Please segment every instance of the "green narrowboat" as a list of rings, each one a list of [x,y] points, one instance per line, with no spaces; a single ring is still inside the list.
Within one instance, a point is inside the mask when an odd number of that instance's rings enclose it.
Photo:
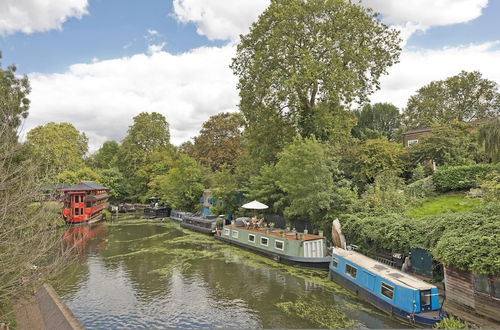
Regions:
[[[328,249],[326,245],[326,238],[322,236],[277,229],[263,228],[253,226],[248,222],[237,219],[235,224],[224,225],[222,229],[217,230],[215,238],[224,242],[241,247],[271,258],[276,261],[294,266],[310,268],[328,269],[331,258],[328,254]]]

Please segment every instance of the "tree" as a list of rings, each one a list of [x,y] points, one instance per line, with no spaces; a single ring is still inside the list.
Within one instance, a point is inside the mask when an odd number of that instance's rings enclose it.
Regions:
[[[27,97],[31,90],[28,78],[25,76],[21,78],[16,76],[16,68],[13,64],[6,69],[8,70],[3,70],[0,62],[0,123],[1,123],[10,129],[2,128],[4,130],[2,143],[8,139],[10,141],[17,141],[17,130],[20,125],[22,120],[28,116],[30,101]],[[0,51],[0,59],[3,57]]]
[[[405,123],[408,129],[452,124],[454,121],[467,122],[480,119],[497,117],[500,113],[500,94],[498,91],[498,85],[493,81],[483,78],[481,73],[477,71],[470,72],[462,71],[458,75],[450,77],[444,80],[434,81],[427,85],[419,89],[415,95],[411,96],[404,111]]]
[[[360,110],[354,111],[358,120],[356,126],[351,130],[354,137],[364,140],[367,139],[376,139],[385,136],[390,141],[395,141],[397,132],[401,126],[401,116],[397,107],[389,103],[377,103],[373,105],[367,104]]]
[[[73,185],[83,180],[86,181],[92,181],[98,184],[102,184],[100,174],[91,169],[87,167],[85,167],[75,171],[67,170],[57,175],[56,178],[57,182],[65,183],[69,185]]]
[[[404,186],[403,179],[391,172],[382,172],[375,178],[374,183],[369,185],[359,201],[359,206],[360,210],[372,214],[401,213],[406,210],[407,201],[403,190]]]
[[[201,166],[193,159],[186,155],[179,153],[177,158],[174,163],[174,166],[170,169],[166,175],[160,176],[155,179],[162,197],[162,201],[173,208],[177,208],[183,210],[192,211],[196,209],[203,192],[203,171]]]
[[[116,141],[106,141],[96,153],[92,157],[92,162],[94,167],[101,169],[108,169],[116,166],[117,159],[120,146]]]
[[[109,188],[108,194],[110,197],[111,201],[115,202],[124,201],[126,198],[127,188],[127,183],[124,177],[120,171],[116,168],[108,168],[100,171],[100,183],[105,187]]]
[[[215,214],[233,214],[241,205],[243,199],[243,195],[236,176],[231,170],[224,168],[213,174],[214,183],[211,188],[212,194],[216,202],[211,211]]]
[[[476,158],[481,158],[478,152],[478,146],[473,135],[465,124],[461,123],[454,123],[456,124],[435,129],[432,133],[422,138],[418,143],[413,145],[409,148],[410,158],[413,164],[418,164],[428,160],[433,160],[437,166],[447,166],[470,165],[475,163]]]
[[[379,174],[385,171],[388,171],[396,174],[400,174],[404,168],[406,152],[404,148],[401,144],[393,142],[389,142],[386,137],[376,139],[368,139],[358,146],[354,151],[354,158],[352,166],[353,172],[353,176],[359,183],[372,183]]]
[[[249,33],[241,37],[236,56],[233,60],[231,67],[239,79],[238,86],[241,98],[240,107],[247,124],[260,125],[269,117],[276,116],[282,118],[303,137],[314,135],[320,138],[325,113],[336,113],[343,107],[339,105],[365,101],[368,95],[378,88],[380,76],[386,73],[386,69],[397,61],[400,52],[398,32],[382,24],[371,10],[350,2],[339,0],[273,0],[270,5],[252,26]],[[261,115],[270,111],[273,115]]]
[[[478,135],[478,140],[479,144],[483,147],[487,155],[491,158],[493,162],[500,162],[500,119],[496,119],[492,121],[483,125],[479,130]]]
[[[79,169],[84,166],[83,157],[88,152],[88,140],[85,134],[78,131],[72,124],[66,123],[58,123],[51,122],[43,126],[39,126],[28,132],[26,142],[29,153],[31,157],[36,163],[38,167],[38,175],[52,181],[57,175],[66,170],[74,171]]]
[[[136,174],[140,168],[147,164],[149,156],[156,152],[168,151],[172,149],[170,142],[169,124],[164,116],[156,112],[150,113],[143,112],[133,118],[134,123],[128,128],[128,134],[124,139],[119,150],[117,163],[118,167],[123,174],[129,181],[131,190],[128,193],[130,199],[139,200],[144,198],[148,189],[148,183]]]
[[[203,125],[199,136],[194,138],[194,146],[193,155],[202,165],[212,169],[214,171],[220,170],[223,166],[232,170],[236,167],[241,151],[241,143],[243,119],[240,113],[220,113],[210,117]]]

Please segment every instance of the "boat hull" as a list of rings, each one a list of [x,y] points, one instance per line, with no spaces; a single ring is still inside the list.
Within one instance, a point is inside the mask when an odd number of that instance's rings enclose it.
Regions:
[[[214,235],[215,231],[214,229],[210,228],[203,227],[197,226],[190,224],[182,222],[180,225],[181,227],[194,231],[209,235]]]
[[[96,223],[105,220],[105,215],[101,213],[102,214],[98,214],[98,215],[86,220],[74,222],[75,221],[69,221],[65,220],[65,223],[68,225],[73,226],[86,225]]]
[[[270,258],[278,262],[289,265],[297,267],[305,268],[322,269],[326,270],[328,269],[331,258],[327,257],[323,258],[312,258],[296,257],[290,256],[283,254],[275,253],[252,246],[246,245],[237,241],[232,240],[222,236],[215,235],[214,237],[218,240],[255,252],[259,254]]]
[[[368,290],[349,280],[330,268],[330,279],[352,291],[357,295],[362,297],[376,307],[410,324],[428,328],[432,328],[436,323],[442,320],[444,316],[439,315],[435,317],[423,315],[423,313],[417,313],[413,314],[405,311],[391,304],[377,296]]]

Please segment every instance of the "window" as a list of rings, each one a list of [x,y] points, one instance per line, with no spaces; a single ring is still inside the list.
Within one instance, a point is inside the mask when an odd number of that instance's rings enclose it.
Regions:
[[[350,265],[346,264],[345,269],[345,273],[352,277],[352,278],[356,278],[357,273],[357,269],[354,267]]]
[[[227,236],[231,235],[230,234],[230,229],[228,228],[224,228],[224,233],[223,234]]]
[[[268,246],[268,238],[264,237],[261,237],[261,245]]]
[[[79,203],[79,196],[75,196],[74,199],[75,203]]]
[[[431,292],[429,291],[420,291],[420,301],[422,306],[429,305],[431,305]]]
[[[480,292],[478,293],[490,294],[489,280],[487,275],[483,275],[477,274],[474,279],[474,285],[475,291]]]
[[[232,232],[232,237],[234,238],[238,238],[239,234],[239,232],[234,230]]]
[[[338,259],[336,258],[332,258],[332,262],[330,263],[332,263],[332,267],[337,268],[338,266]]]
[[[248,237],[248,241],[254,243],[255,243],[255,235],[253,234],[249,234]]]
[[[275,248],[279,250],[284,250],[284,242],[279,240],[275,240]]]
[[[84,213],[83,208],[80,208],[80,214],[83,215],[84,215]]]
[[[79,208],[75,208],[75,215],[79,215]]]
[[[417,144],[418,143],[418,139],[411,139],[413,140],[408,140],[407,143],[408,146],[410,146],[414,144]]]
[[[91,202],[86,202],[86,208],[90,208],[91,206]]]
[[[381,294],[386,297],[392,300],[393,298],[394,291],[394,287],[391,286],[387,284],[382,282],[381,287]]]

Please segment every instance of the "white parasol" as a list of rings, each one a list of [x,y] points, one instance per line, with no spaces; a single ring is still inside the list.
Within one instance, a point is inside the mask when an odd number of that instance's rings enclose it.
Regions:
[[[243,205],[242,204],[242,208],[249,209],[257,210],[266,209],[268,208],[268,206],[255,200],[254,201],[247,203]]]

